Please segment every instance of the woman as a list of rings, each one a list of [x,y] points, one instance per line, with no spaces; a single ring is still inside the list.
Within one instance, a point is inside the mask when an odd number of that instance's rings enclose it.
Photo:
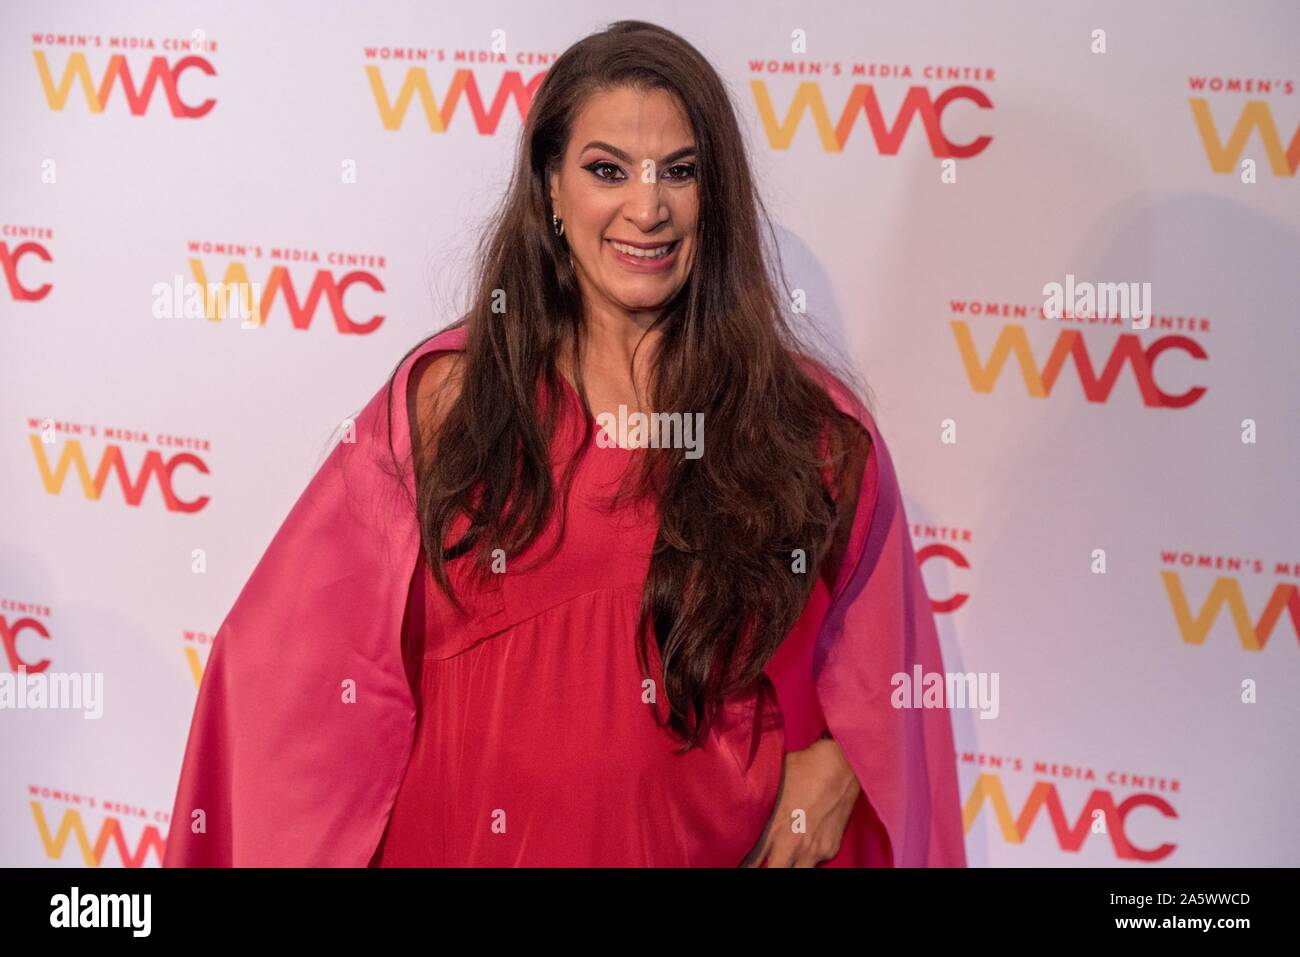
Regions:
[[[514,180],[481,257],[473,304],[465,317],[411,350],[357,420],[358,441],[338,445],[288,517],[217,635],[196,708],[165,860],[167,864],[765,866],[965,864],[948,713],[889,707],[892,674],[943,670],[889,455],[869,414],[842,381],[809,357],[786,326],[760,241],[759,210],[737,122],[721,79],[697,51],[671,31],[628,20],[572,46],[551,68],[529,110]],[[668,411],[705,425],[695,444],[630,445],[610,430],[620,414]]]

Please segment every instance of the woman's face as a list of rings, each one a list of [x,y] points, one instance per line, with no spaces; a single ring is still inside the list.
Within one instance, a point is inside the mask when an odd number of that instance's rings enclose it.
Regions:
[[[565,157],[551,179],[551,206],[562,222],[586,304],[627,313],[659,310],[681,288],[689,275],[694,256],[698,206],[694,141],[688,120],[674,97],[662,89],[643,93],[631,88],[622,88],[592,95],[576,116]],[[630,251],[623,243],[638,247],[636,254]]]

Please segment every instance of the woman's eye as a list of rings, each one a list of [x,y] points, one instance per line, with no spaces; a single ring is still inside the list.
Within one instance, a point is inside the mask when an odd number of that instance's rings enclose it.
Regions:
[[[625,178],[620,168],[609,161],[594,161],[584,167],[599,179],[609,182],[617,182]],[[687,181],[695,178],[696,172],[696,164],[683,163],[674,165],[666,169],[663,176],[671,181]]]
[[[585,168],[591,172],[599,179],[610,181],[616,181],[617,177],[607,176],[601,174],[600,170],[607,169],[612,171],[617,174],[621,174],[621,170],[611,162],[607,161],[597,161],[591,164],[588,164]]]

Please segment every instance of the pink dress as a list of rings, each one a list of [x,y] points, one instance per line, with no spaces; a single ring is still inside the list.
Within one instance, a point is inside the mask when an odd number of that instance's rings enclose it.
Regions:
[[[636,466],[639,451],[601,446],[594,441],[582,454],[573,481],[566,532],[556,552],[546,554],[559,533],[557,513],[540,539],[484,588],[472,589],[459,562],[451,564],[452,582],[468,613],[462,617],[435,584],[422,553],[412,582],[403,631],[403,651],[418,710],[413,749],[374,866],[738,866],[761,837],[777,803],[786,752],[806,747],[827,728],[812,686],[812,652],[829,594],[821,578],[804,614],[767,667],[768,692],[728,701],[704,744],[680,755],[678,741],[655,723],[652,707],[666,714],[661,695],[652,700],[636,656],[638,608],[658,523],[652,506],[627,504],[614,513],[601,507],[626,468]],[[564,467],[578,449],[584,415],[577,394],[566,384],[566,407],[551,460],[559,492]],[[834,865],[857,865],[869,840],[870,805],[860,796]],[[650,641],[652,675],[658,673],[657,647]]]
[[[767,668],[783,723],[779,734],[760,722],[757,736],[741,702],[732,702],[725,726],[697,754],[667,755],[623,681],[640,686],[627,635],[653,520],[573,510],[562,554],[533,567],[521,555],[477,602],[464,628],[434,627],[446,612],[417,565],[420,547],[406,401],[411,371],[426,356],[465,349],[468,327],[458,323],[417,344],[356,416],[355,441],[338,443],[293,505],[218,630],[197,697],[181,767],[164,858],[165,867],[354,867],[377,863],[736,863],[760,831],[779,776],[775,757],[808,746],[828,724],[863,789],[832,865],[962,867],[966,862],[951,717],[946,708],[895,708],[891,675],[944,671],[937,630],[908,532],[907,514],[888,448],[870,413],[828,372],[810,361],[808,371],[869,434],[872,448],[832,589],[819,578],[803,614]],[[592,448],[578,487],[592,490],[639,453]]]

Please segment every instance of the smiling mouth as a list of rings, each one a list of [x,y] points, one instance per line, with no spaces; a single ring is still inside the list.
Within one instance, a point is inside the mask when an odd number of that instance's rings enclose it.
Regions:
[[[647,248],[635,246],[611,239],[607,240],[614,249],[624,254],[649,261],[661,259],[670,254],[677,248],[681,241],[676,240],[663,244]]]

